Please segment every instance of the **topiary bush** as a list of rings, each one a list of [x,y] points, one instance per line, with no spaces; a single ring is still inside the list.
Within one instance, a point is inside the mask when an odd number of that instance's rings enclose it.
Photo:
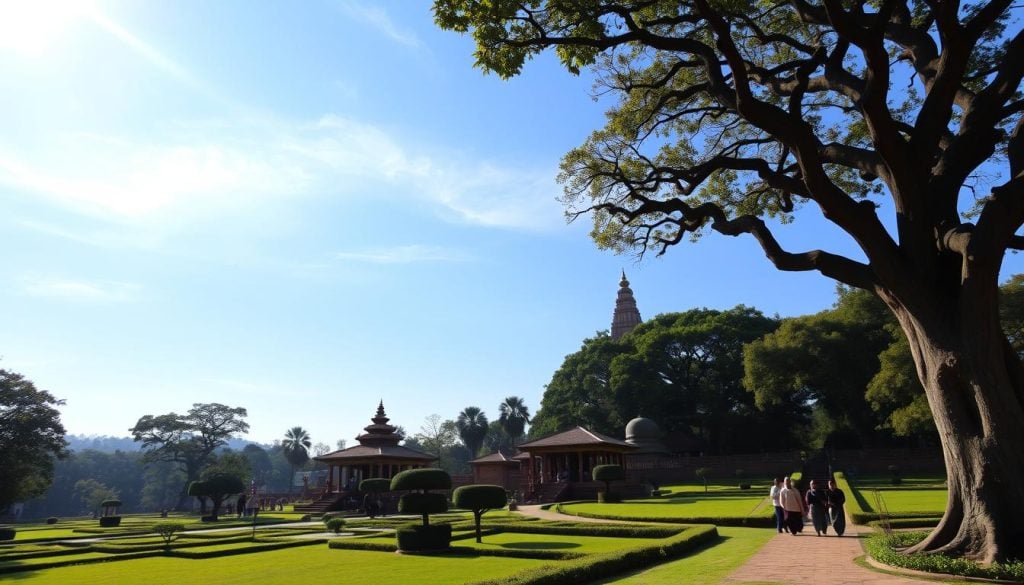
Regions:
[[[334,532],[336,534],[340,534],[342,530],[346,524],[346,520],[344,518],[337,517],[329,519],[325,522],[327,529]]]
[[[386,492],[391,490],[391,484],[392,480],[387,478],[372,478],[370,479],[366,479],[360,482],[359,487],[359,491],[377,493]]]
[[[56,517],[48,517],[46,520],[46,524],[50,525],[57,524],[60,520]]]
[[[14,540],[16,533],[16,528],[13,526],[0,526],[0,541]]]
[[[398,549],[402,551],[430,551],[445,550],[449,548],[451,539],[451,525],[445,524],[438,525],[410,525],[397,529],[396,533]]]
[[[481,517],[487,510],[503,508],[508,502],[507,493],[502,486],[481,484],[458,487],[453,494],[454,505],[458,508],[471,510],[474,515],[477,542],[481,543]]]
[[[625,470],[619,465],[613,465],[607,464],[595,466],[592,471],[592,476],[595,481],[601,481],[605,483],[605,490],[603,499],[601,493],[598,494],[598,501],[602,503],[611,503],[621,501],[621,498],[611,493],[610,486],[610,481],[620,481],[625,479]]]
[[[330,519],[335,518],[344,517],[345,513],[338,511],[332,512],[327,512],[323,514],[321,520],[326,524]]]
[[[121,516],[104,516],[99,518],[99,525],[102,527],[118,527],[121,522]]]
[[[602,492],[598,492],[597,497],[598,503],[622,503],[622,498],[621,494],[616,493]]]
[[[451,488],[451,478],[445,470],[431,468],[402,471],[393,478],[389,487],[393,491],[415,491],[404,495],[400,498],[398,508],[401,513],[421,514],[423,521],[422,530],[418,532],[406,531],[406,536],[402,537],[402,532],[397,533],[399,550],[435,550],[447,548],[450,542],[451,527],[446,525],[442,531],[430,531],[429,514],[447,512],[448,504],[445,494],[432,494],[429,490],[447,490]],[[403,547],[403,540],[407,543],[416,548]],[[443,540],[443,546],[439,546]]]

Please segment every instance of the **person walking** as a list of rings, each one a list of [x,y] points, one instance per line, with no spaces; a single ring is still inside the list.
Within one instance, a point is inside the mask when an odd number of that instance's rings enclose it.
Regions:
[[[814,527],[818,536],[826,534],[829,522],[827,508],[828,510],[828,499],[826,490],[820,489],[816,480],[811,480],[810,487],[805,496],[807,508],[809,510]]]
[[[828,483],[827,497],[828,501],[828,509],[832,526],[837,535],[841,537],[844,535],[846,522],[845,515],[845,505],[846,497],[844,492],[838,488],[835,480],[830,480]]]
[[[793,484],[789,477],[784,477],[784,486],[779,495],[780,504],[783,509],[785,522],[787,531],[794,536],[803,530],[804,502],[799,491]]]
[[[783,477],[776,477],[770,491],[770,497],[775,513],[777,533],[782,533],[785,529],[785,520],[784,511],[780,503],[780,494],[783,488]]]

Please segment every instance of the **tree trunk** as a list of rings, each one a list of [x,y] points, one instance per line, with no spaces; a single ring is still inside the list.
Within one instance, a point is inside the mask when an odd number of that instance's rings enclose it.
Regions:
[[[905,551],[909,553],[942,553],[969,558],[986,564],[1024,558],[1024,389],[1020,381],[1020,363],[1016,355],[1008,352],[1005,337],[999,325],[995,299],[986,302],[960,297],[960,303],[943,311],[918,311],[914,314],[902,307],[895,307],[894,311],[908,337],[920,378],[924,387],[940,438],[948,477],[948,501],[942,521],[925,540]]]

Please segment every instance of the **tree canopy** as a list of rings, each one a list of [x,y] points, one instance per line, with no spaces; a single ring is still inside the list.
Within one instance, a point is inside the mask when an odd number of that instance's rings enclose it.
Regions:
[[[151,462],[162,461],[177,463],[187,478],[179,500],[179,508],[184,502],[188,483],[197,480],[217,449],[227,444],[227,440],[237,434],[248,432],[249,426],[244,419],[248,413],[245,408],[228,406],[217,403],[195,403],[184,416],[173,413],[161,415],[146,415],[140,418],[134,427],[130,429],[134,440],[141,443],[146,459]]]
[[[55,459],[66,456],[65,430],[60,420],[60,414],[56,407],[65,403],[46,391],[37,389],[32,382],[20,374],[0,368],[0,467],[3,471],[3,479],[0,483],[0,514],[12,504],[43,494],[52,483]]]
[[[625,2],[544,0],[434,0],[435,20],[442,27],[474,36],[476,65],[505,77],[519,74],[527,60],[550,48],[571,73],[591,66],[597,77],[597,91],[613,100],[606,124],[563,158],[560,178],[569,215],[591,214],[596,244],[615,250],[658,251],[714,231],[730,236],[751,236],[780,271],[812,271],[879,296],[904,331],[941,440],[949,473],[949,505],[937,529],[909,551],[960,554],[985,562],[1024,557],[1024,535],[1015,520],[1024,514],[1024,366],[999,322],[998,283],[1005,253],[1024,247],[1024,99],[1019,91],[1024,73],[1024,30],[1007,28],[1013,8],[1012,0],[842,2],[838,0],[638,0]],[[832,240],[804,249],[787,249],[775,232],[815,214],[848,237],[845,245]]]
[[[470,453],[471,458],[478,455],[483,444],[489,429],[489,423],[486,415],[479,407],[471,406],[464,409],[460,412],[455,421],[455,426],[460,438]]]

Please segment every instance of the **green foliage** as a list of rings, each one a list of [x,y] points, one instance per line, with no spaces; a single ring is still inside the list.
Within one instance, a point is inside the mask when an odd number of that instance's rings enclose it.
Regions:
[[[453,503],[456,508],[474,511],[503,508],[507,503],[507,494],[504,486],[478,484],[474,485],[461,486],[453,491]]]
[[[15,540],[17,529],[13,526],[6,525],[4,526],[0,526],[0,541]]]
[[[446,524],[429,526],[423,525],[411,525],[399,528],[396,532],[396,540],[399,551],[430,551],[443,550],[449,547],[451,539],[451,526]]]
[[[983,566],[967,559],[939,554],[925,554],[909,555],[898,551],[920,541],[927,536],[928,532],[897,532],[892,534],[876,533],[868,538],[865,546],[869,555],[878,561],[890,565],[927,572],[988,579],[1000,579],[1016,581],[1024,581],[1024,561],[1001,563],[994,563],[989,566]]]
[[[245,485],[239,477],[224,473],[214,473],[205,477],[203,481],[192,482],[188,487],[188,495],[200,498],[209,498],[212,503],[211,520],[217,520],[221,505],[226,498],[245,491]]]
[[[390,491],[391,487],[391,480],[387,478],[373,478],[362,480],[359,485],[359,491],[378,493]]]
[[[446,490],[451,488],[451,478],[448,473],[441,469],[433,468],[424,468],[422,469],[413,469],[400,472],[392,478],[390,486],[391,491],[420,490]]]
[[[499,417],[498,421],[508,436],[511,437],[514,444],[524,433],[525,427],[531,420],[529,410],[523,399],[517,396],[508,396],[499,406]]]
[[[104,499],[100,504],[100,506],[105,508],[108,507],[119,507],[123,504],[120,499]]]
[[[173,413],[161,415],[144,415],[130,431],[135,441],[141,442],[146,462],[168,462],[177,465],[185,475],[186,485],[199,479],[200,473],[211,461],[216,450],[227,444],[227,440],[236,434],[248,432],[249,424],[243,419],[248,415],[245,408],[228,406],[217,403],[195,403],[184,416]]]
[[[551,564],[513,574],[505,578],[470,582],[475,585],[573,585],[595,581],[613,575],[648,567],[666,560],[680,557],[701,546],[719,539],[715,526],[702,526],[691,528],[659,543],[635,547],[612,553],[598,554],[575,560],[570,560]]]
[[[446,512],[448,508],[447,504],[447,500],[444,494],[434,493],[412,493],[404,494],[399,500],[398,511],[404,514],[421,514],[425,518],[430,514],[434,514]]]
[[[480,408],[473,406],[465,408],[457,417],[455,421],[455,426],[462,441],[470,452],[470,457],[476,457],[480,452],[489,428],[489,422],[484,412]]]
[[[502,508],[508,503],[507,494],[503,486],[479,484],[458,487],[453,493],[453,502],[455,507],[473,511],[474,517],[477,542],[481,542],[481,528],[480,524],[482,515],[488,510]]]
[[[52,481],[55,460],[66,456],[65,430],[60,421],[59,407],[65,403],[47,392],[36,388],[32,382],[20,374],[0,368],[0,467],[3,471],[3,479],[0,483],[0,515],[14,502],[29,500],[46,492]]]
[[[181,532],[185,531],[185,526],[183,523],[175,521],[161,521],[155,523],[152,528],[152,531],[160,535],[160,537],[164,540],[165,546],[169,547],[172,542],[179,537]]]
[[[346,524],[346,520],[344,518],[336,517],[330,519],[325,522],[327,529],[332,531],[336,534],[340,533]]]
[[[626,480],[625,470],[619,465],[615,465],[607,464],[605,465],[599,465],[594,467],[592,472],[594,481],[601,481],[605,482]]]
[[[48,517],[46,520],[46,524],[51,525],[56,524],[59,522],[59,518],[55,517]]]

